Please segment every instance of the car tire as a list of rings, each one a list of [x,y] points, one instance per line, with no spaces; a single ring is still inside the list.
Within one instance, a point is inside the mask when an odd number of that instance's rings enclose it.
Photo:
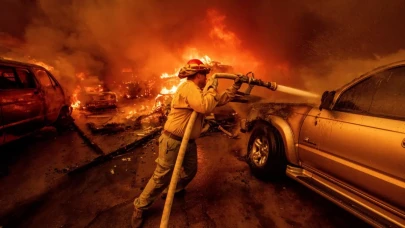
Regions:
[[[249,138],[247,156],[247,161],[250,167],[253,174],[257,177],[261,179],[268,180],[277,180],[285,176],[286,166],[287,164],[285,154],[283,141],[278,131],[274,127],[267,123],[263,121],[258,121],[255,125]]]
[[[72,117],[71,116],[71,109],[68,107],[63,107],[60,112],[58,118],[54,124],[54,126],[57,130],[58,132],[62,132],[68,129],[71,125],[73,121]]]

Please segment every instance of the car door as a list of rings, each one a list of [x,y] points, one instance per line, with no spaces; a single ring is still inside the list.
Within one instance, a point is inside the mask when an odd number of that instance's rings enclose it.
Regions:
[[[2,112],[2,116],[4,137],[4,143],[12,141],[37,129],[41,127],[44,123],[43,100],[37,88],[37,85],[32,75],[27,69],[18,67],[6,66],[0,66],[0,103]]]
[[[45,103],[46,123],[49,124],[53,123],[57,120],[60,111],[65,102],[64,94],[62,89],[58,82],[54,79],[52,75],[44,69],[38,68],[34,68],[34,72],[41,85],[42,90],[44,97]]]
[[[324,109],[318,113],[318,117],[313,120],[317,122],[315,129],[319,134],[317,145],[317,150],[309,156],[304,157],[304,164],[361,191],[367,195],[377,198],[405,211],[405,152],[405,67],[401,66],[388,69],[372,75],[353,85],[339,95],[331,111]]]

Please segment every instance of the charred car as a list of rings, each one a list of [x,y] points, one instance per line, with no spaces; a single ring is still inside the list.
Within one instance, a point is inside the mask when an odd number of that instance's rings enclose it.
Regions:
[[[249,132],[250,136],[247,147],[247,158],[252,171],[257,175],[268,178],[276,178],[285,174],[306,186],[374,226],[379,227],[405,227],[405,89],[405,61],[378,68],[359,77],[336,91],[327,91],[323,94],[320,107],[303,104],[281,103],[258,104],[253,106],[248,116],[242,123],[242,132]]]
[[[102,85],[83,85],[81,88],[79,93],[77,97],[80,101],[81,102],[80,104],[81,108],[89,110],[108,109],[117,107],[117,97],[116,93],[110,91],[109,92],[107,88]]]
[[[61,129],[70,119],[71,109],[70,104],[66,98],[63,89],[59,83],[50,72],[43,67],[37,65],[1,59],[0,62],[0,145],[10,142],[29,134],[47,125],[53,125]]]
[[[121,96],[124,98],[129,99],[135,99],[145,97],[143,98],[156,96],[158,93],[154,84],[154,80],[138,80],[140,81],[135,81],[127,82],[123,83],[120,87]]]

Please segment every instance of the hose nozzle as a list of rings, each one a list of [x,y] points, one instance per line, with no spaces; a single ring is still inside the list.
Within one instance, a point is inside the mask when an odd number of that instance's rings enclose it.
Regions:
[[[256,79],[252,77],[248,77],[246,76],[248,80],[248,82],[246,83],[257,86],[265,87],[273,91],[276,91],[277,89],[277,83],[275,82],[265,82],[260,79]]]
[[[265,82],[260,79],[256,79],[252,76],[248,76],[249,74],[249,73],[246,75],[240,75],[225,73],[216,73],[212,76],[214,78],[218,78],[235,79],[238,77],[240,77],[242,82],[253,86],[258,86],[265,87],[273,91],[276,91],[277,89],[277,83],[275,82]]]
[[[267,82],[265,83],[268,85],[264,86],[273,91],[275,91],[277,90],[277,83],[275,82]]]

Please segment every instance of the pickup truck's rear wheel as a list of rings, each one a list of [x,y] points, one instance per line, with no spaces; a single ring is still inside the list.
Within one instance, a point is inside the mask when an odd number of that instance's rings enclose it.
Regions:
[[[261,121],[256,124],[249,139],[248,146],[247,157],[248,163],[254,175],[260,178],[265,179],[270,179],[274,180],[285,176],[286,162],[284,148],[282,139],[280,135],[276,129],[265,122]]]

